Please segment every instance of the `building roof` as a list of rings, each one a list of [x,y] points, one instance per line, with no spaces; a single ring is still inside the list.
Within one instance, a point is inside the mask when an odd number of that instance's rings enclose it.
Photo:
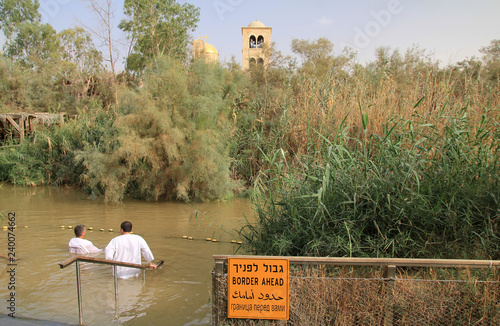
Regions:
[[[206,42],[204,52],[207,53],[214,53],[218,54],[218,53],[217,49],[212,45],[207,43]]]
[[[266,27],[263,23],[257,20],[256,20],[252,22],[247,26],[250,27]]]

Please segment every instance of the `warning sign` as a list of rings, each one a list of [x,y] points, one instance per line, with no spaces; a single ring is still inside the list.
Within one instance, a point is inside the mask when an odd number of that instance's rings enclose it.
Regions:
[[[228,258],[228,318],[263,319],[288,320],[289,316],[289,263],[287,259],[270,259],[238,258]]]

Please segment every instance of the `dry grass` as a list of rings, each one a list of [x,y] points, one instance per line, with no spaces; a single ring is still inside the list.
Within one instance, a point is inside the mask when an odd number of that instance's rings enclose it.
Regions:
[[[400,271],[395,282],[383,278],[380,269],[345,267],[341,268],[311,267],[292,268],[290,278],[290,318],[285,325],[442,325],[500,325],[500,287],[498,271],[414,270]],[[228,319],[226,313],[227,299],[226,274],[218,277],[214,273],[214,283],[219,282],[220,289],[218,297],[214,296],[216,305],[213,318],[218,321],[215,325],[281,325],[279,321]]]
[[[500,104],[500,92],[498,88],[485,85],[479,81],[464,81],[443,72],[438,73],[429,69],[412,78],[410,83],[402,84],[388,77],[377,83],[371,82],[364,76],[355,76],[343,81],[335,78],[324,80],[300,76],[292,95],[287,94],[286,125],[282,127],[292,151],[297,154],[308,153],[308,146],[315,142],[318,148],[322,138],[311,132],[312,127],[322,135],[336,135],[342,121],[347,128],[351,137],[360,138],[374,134],[382,135],[384,127],[392,119],[411,120],[427,124],[433,124],[440,130],[446,122],[442,117],[455,116],[463,108],[468,107],[467,113],[473,122],[479,122],[485,113],[484,108],[498,108]],[[283,98],[277,98],[274,107],[283,106]]]

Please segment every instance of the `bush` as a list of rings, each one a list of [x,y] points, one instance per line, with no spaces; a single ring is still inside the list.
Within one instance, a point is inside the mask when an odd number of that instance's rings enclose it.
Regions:
[[[30,137],[20,144],[16,145],[12,144],[0,148],[0,179],[18,185],[40,185],[44,184],[59,185],[81,185],[81,178],[85,170],[81,160],[76,159],[76,154],[90,144],[103,148],[105,139],[104,135],[109,134],[108,139],[112,134],[112,125],[114,118],[110,113],[95,105],[80,111],[78,120],[69,120],[62,124],[48,126],[38,125],[35,132]]]
[[[106,140],[117,144],[112,150],[90,145],[76,157],[83,162],[87,170],[85,179],[90,188],[104,193],[108,202],[119,202],[127,195],[150,200],[157,200],[162,197],[183,200],[209,200],[228,197],[233,186],[229,176],[229,159],[227,151],[227,141],[232,131],[228,122],[228,98],[224,98],[223,93],[226,72],[220,66],[195,62],[186,69],[178,62],[163,58],[150,68],[142,88],[137,90],[127,90],[120,94],[120,105],[116,123],[116,134]]]

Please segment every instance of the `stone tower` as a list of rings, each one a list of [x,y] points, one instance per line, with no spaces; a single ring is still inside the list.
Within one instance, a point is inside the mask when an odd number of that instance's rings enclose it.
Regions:
[[[242,54],[242,68],[244,71],[248,70],[251,64],[260,64],[269,65],[269,52],[268,50],[271,43],[271,39],[272,27],[266,27],[261,21],[255,20],[246,27],[241,27],[243,41]]]

